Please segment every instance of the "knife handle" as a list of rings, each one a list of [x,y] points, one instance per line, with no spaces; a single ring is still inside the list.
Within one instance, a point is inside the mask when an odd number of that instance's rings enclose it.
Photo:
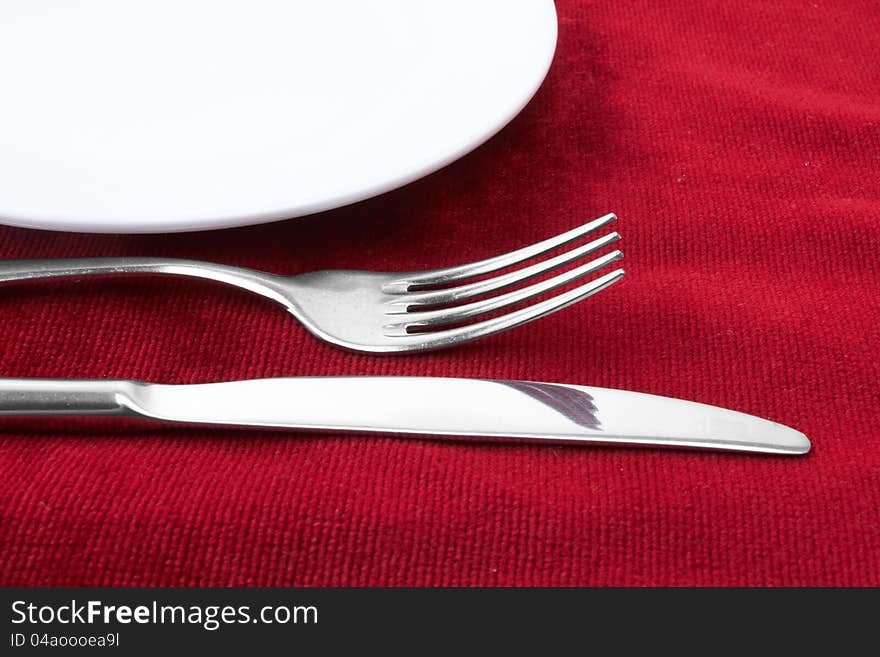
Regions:
[[[135,384],[129,381],[113,380],[62,380],[19,378],[0,378],[0,415],[131,415],[125,403],[130,396],[127,389]]]

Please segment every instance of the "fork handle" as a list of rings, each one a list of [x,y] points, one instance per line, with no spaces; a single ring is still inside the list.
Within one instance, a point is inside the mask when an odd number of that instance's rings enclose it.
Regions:
[[[253,270],[203,261],[169,258],[141,257],[95,257],[97,258],[17,260],[0,261],[0,284],[57,277],[73,277],[97,275],[159,274],[191,277],[210,280],[245,289],[283,303],[276,291],[283,277]]]

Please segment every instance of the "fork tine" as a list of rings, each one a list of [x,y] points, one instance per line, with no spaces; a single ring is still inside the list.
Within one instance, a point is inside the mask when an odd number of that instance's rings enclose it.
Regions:
[[[512,272],[472,283],[451,288],[403,294],[400,299],[389,303],[389,313],[407,313],[414,307],[447,304],[461,301],[513,286],[554,270],[591,254],[619,240],[619,234],[615,232],[549,259]]]
[[[553,313],[601,291],[621,279],[626,272],[622,269],[618,269],[604,276],[564,293],[531,306],[475,324],[434,332],[408,334],[395,337],[395,341],[399,340],[403,350],[436,349],[476,339],[513,328]]]
[[[540,255],[546,252],[564,245],[607,225],[616,219],[616,215],[610,213],[584,225],[546,240],[512,252],[480,261],[452,267],[422,272],[403,274],[402,278],[383,286],[383,291],[389,294],[399,294],[409,290],[414,286],[433,285],[449,283],[499,270]]]
[[[430,311],[408,313],[404,315],[396,315],[401,321],[385,326],[386,335],[406,334],[408,328],[418,327],[422,328],[458,322],[480,315],[508,307],[540,295],[597,271],[618,260],[623,256],[622,252],[617,250],[583,265],[541,282],[506,294],[464,305]]]

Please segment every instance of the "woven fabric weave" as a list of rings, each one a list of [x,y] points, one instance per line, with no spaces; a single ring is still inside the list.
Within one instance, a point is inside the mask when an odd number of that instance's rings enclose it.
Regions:
[[[540,240],[610,211],[618,213],[628,278],[592,299],[521,329],[443,352],[394,358],[343,353],[313,338],[277,306],[225,287],[167,278],[95,279],[2,287],[0,291],[0,376],[132,378],[172,384],[295,375],[429,375],[528,379],[631,389],[734,408],[794,426],[812,438],[814,450],[803,458],[632,449],[570,448],[136,425],[118,420],[45,422],[6,418],[0,424],[0,585],[344,585],[880,585],[880,256],[880,69],[877,65],[878,2],[602,2],[558,0],[559,46],[548,79],[524,112],[488,144],[434,175],[382,197],[309,218],[210,233],[142,236],[92,236],[0,228],[0,258],[157,255],[205,259],[287,274],[328,267],[412,271],[482,258]]]

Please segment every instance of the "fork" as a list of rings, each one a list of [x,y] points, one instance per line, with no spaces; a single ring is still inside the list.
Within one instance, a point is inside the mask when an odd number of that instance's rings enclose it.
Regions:
[[[0,283],[55,277],[96,275],[161,274],[195,277],[235,286],[275,301],[292,313],[314,336],[347,350],[371,353],[395,353],[425,351],[447,347],[507,330],[557,311],[605,289],[625,275],[620,268],[571,289],[522,306],[526,302],[594,273],[623,257],[618,249],[531,285],[500,294],[494,294],[584,259],[621,238],[615,231],[528,266],[486,277],[578,241],[613,222],[617,217],[610,213],[582,226],[530,246],[481,261],[441,269],[395,273],[343,270],[325,270],[286,276],[196,260],[131,257],[0,261]]]

